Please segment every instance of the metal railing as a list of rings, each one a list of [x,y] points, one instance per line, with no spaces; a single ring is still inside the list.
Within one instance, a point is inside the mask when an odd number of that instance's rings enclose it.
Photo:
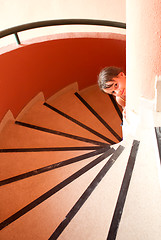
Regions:
[[[37,28],[53,26],[70,25],[88,25],[103,26],[114,27],[119,28],[126,29],[126,24],[121,22],[110,21],[106,20],[85,19],[60,19],[58,20],[51,20],[35,22],[25,24],[17,26],[0,31],[0,38],[2,38],[12,34],[14,34],[17,42],[19,44],[21,44],[20,37],[19,39],[18,33],[24,31],[33,29]]]

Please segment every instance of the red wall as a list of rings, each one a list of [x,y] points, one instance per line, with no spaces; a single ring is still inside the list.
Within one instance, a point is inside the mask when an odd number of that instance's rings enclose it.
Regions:
[[[22,109],[35,95],[41,91],[43,91],[46,99],[62,88],[71,83],[77,81],[80,89],[84,88],[97,82],[97,76],[101,68],[110,65],[114,65],[122,67],[125,71],[126,62],[125,57],[125,51],[126,45],[124,36],[114,34],[113,38],[109,38],[107,33],[105,38],[91,37],[68,38],[58,39],[22,46],[19,48],[1,55],[0,58],[0,69],[1,77],[0,100],[1,104],[0,111],[0,121],[10,108],[15,117]]]

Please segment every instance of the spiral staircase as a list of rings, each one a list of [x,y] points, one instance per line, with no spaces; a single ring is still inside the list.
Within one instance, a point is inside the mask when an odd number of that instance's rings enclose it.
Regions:
[[[60,91],[45,101],[43,93],[39,93],[22,111],[16,119],[10,118],[2,129],[0,137],[1,190],[1,208],[0,239],[80,239],[93,239],[97,240],[104,239],[140,239],[134,237],[132,231],[134,224],[130,217],[126,216],[132,207],[132,197],[136,190],[135,183],[139,169],[137,166],[133,182],[131,179],[139,147],[139,141],[130,137],[122,142],[122,131],[120,114],[120,110],[115,101],[105,94],[102,94],[96,85],[87,88],[79,91],[77,83],[73,83]],[[125,231],[127,231],[127,223],[129,229],[131,238],[125,237]],[[114,108],[112,112],[105,110]],[[133,218],[135,211],[131,211]],[[141,226],[137,224],[137,229]],[[125,213],[123,212],[125,204]]]
[[[100,92],[97,86],[93,86],[79,93],[77,83],[73,83],[53,96],[44,103],[44,98],[42,93],[38,94],[26,107],[19,115],[16,120],[12,119],[8,121],[1,133],[1,174],[1,211],[1,235],[2,239],[19,239],[32,239],[37,238],[48,239],[52,233],[65,217],[70,209],[81,196],[87,190],[90,183],[97,175],[105,163],[105,157],[109,156],[114,153],[114,149],[109,146],[121,141],[121,120],[119,115],[115,111],[109,112],[103,111],[110,104],[115,108],[110,98]],[[53,219],[51,222],[51,230],[46,226],[40,236],[34,226],[33,232],[22,230],[23,226],[27,225],[32,223],[27,217],[29,213],[37,209],[39,206],[44,208],[44,202],[48,209],[46,214],[43,209],[38,211],[44,212],[42,219],[36,214],[40,222],[37,227],[42,229],[47,219]],[[110,120],[108,125],[104,120]],[[16,224],[22,220],[22,225]],[[94,98],[100,101],[93,101]],[[98,113],[93,109],[98,109]],[[92,106],[88,104],[93,102]],[[117,129],[116,133],[113,129]]]
[[[102,93],[95,84],[86,87],[86,78],[73,73],[73,67],[70,68],[72,75],[79,77],[80,91],[77,82],[68,83],[65,88],[61,89],[62,80],[58,91],[51,96],[51,92],[58,81],[45,83],[45,73],[54,68],[51,60],[49,69],[43,57],[47,55],[49,59],[55,60],[55,64],[58,69],[55,76],[57,80],[62,61],[59,50],[67,50],[64,61],[66,64],[70,56],[73,61],[81,55],[79,70],[83,65],[85,74],[90,62],[91,69],[96,68],[96,63],[91,64],[93,55],[99,63],[104,55],[94,55],[96,49],[100,54],[99,46],[104,43],[102,51],[110,53],[108,61],[113,61],[117,66],[117,60],[123,61],[124,57],[120,60],[124,53],[122,42],[115,35],[115,45],[114,38],[108,35],[110,39],[108,49],[104,50],[107,45],[104,41],[99,42],[95,50],[95,44],[89,54],[82,56],[82,49],[78,46],[72,58],[70,48],[65,48],[63,40],[58,51],[50,41],[48,47],[42,48],[46,44],[26,46],[18,48],[20,55],[16,65],[11,65],[18,52],[12,50],[12,56],[7,59],[5,55],[1,58],[1,74],[3,79],[7,76],[8,82],[14,76],[14,80],[11,84],[9,91],[14,106],[18,105],[13,117],[10,110],[3,119],[0,126],[0,239],[5,240],[52,239],[69,240],[130,240],[159,240],[161,233],[161,214],[160,167],[156,136],[153,124],[148,125],[149,116],[144,105],[141,118],[144,118],[135,130],[137,119],[133,119],[134,125],[124,123],[122,128],[122,117],[121,110],[114,98]],[[27,96],[23,97],[26,88],[30,90],[30,96],[43,86],[40,80],[41,75],[43,76],[44,92],[40,92],[29,102],[17,116],[18,109],[22,109],[21,99],[25,103]],[[26,64],[21,64],[22,51],[31,51],[33,59]],[[12,89],[16,80],[19,97],[15,98]],[[27,74],[20,90],[21,74],[17,77],[17,72]],[[40,62],[36,67],[40,74],[35,73],[34,57]],[[31,88],[33,79],[29,77],[34,73],[35,87]],[[6,64],[10,64],[10,71],[6,72]],[[114,48],[116,53],[110,52],[110,47]],[[84,63],[85,56],[91,59]],[[47,87],[51,97],[47,98]],[[34,71],[28,75],[30,67]],[[41,51],[33,51],[41,47]],[[7,96],[1,96],[3,101]],[[8,88],[5,82],[4,89]],[[160,123],[161,115],[158,122]],[[101,39],[105,37],[101,35]]]

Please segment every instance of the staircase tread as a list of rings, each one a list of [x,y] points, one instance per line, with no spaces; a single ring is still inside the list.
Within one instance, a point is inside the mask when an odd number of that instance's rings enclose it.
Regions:
[[[18,148],[22,147],[26,148],[27,147],[64,147],[85,146],[89,146],[93,145],[91,143],[75,140],[61,136],[48,133],[24,127],[17,125],[13,122],[9,122],[5,127],[2,132],[0,136],[0,148],[14,148],[18,147]]]
[[[26,173],[31,171],[35,171],[37,169],[43,168],[47,166],[48,166],[62,162],[67,163],[65,162],[70,162],[70,159],[76,162],[78,157],[80,160],[82,155],[84,155],[88,157],[88,156],[92,155],[96,152],[96,156],[98,154],[97,151],[71,151],[65,152],[57,151],[59,152],[51,152],[31,153],[32,152],[26,153],[15,153],[17,154],[10,153],[4,154],[6,153],[1,153],[0,156],[1,157],[0,166],[1,171],[0,174],[0,181],[17,176],[18,175]],[[8,170],[7,172],[6,170],[6,166]]]

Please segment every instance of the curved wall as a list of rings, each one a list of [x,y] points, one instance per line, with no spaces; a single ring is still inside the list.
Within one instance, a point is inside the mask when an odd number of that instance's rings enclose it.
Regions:
[[[159,0],[148,1],[142,0],[143,1],[135,0],[127,1],[127,80],[127,95],[128,109],[139,113],[140,109],[140,101],[141,97],[149,100],[153,100],[155,96],[155,80],[156,76],[161,75],[161,1]]]
[[[21,46],[19,48],[3,54],[0,57],[1,86],[0,91],[0,100],[1,104],[0,113],[0,121],[10,108],[15,118],[25,105],[37,94],[41,91],[44,93],[46,99],[62,88],[73,82],[78,82],[79,88],[80,89],[87,87],[97,82],[97,76],[101,68],[110,65],[114,65],[122,67],[125,72],[126,61],[125,58],[126,46],[125,35],[106,33],[92,33],[87,36],[83,34],[78,34],[71,38],[70,34],[66,34],[59,39],[56,37],[52,40]]]

